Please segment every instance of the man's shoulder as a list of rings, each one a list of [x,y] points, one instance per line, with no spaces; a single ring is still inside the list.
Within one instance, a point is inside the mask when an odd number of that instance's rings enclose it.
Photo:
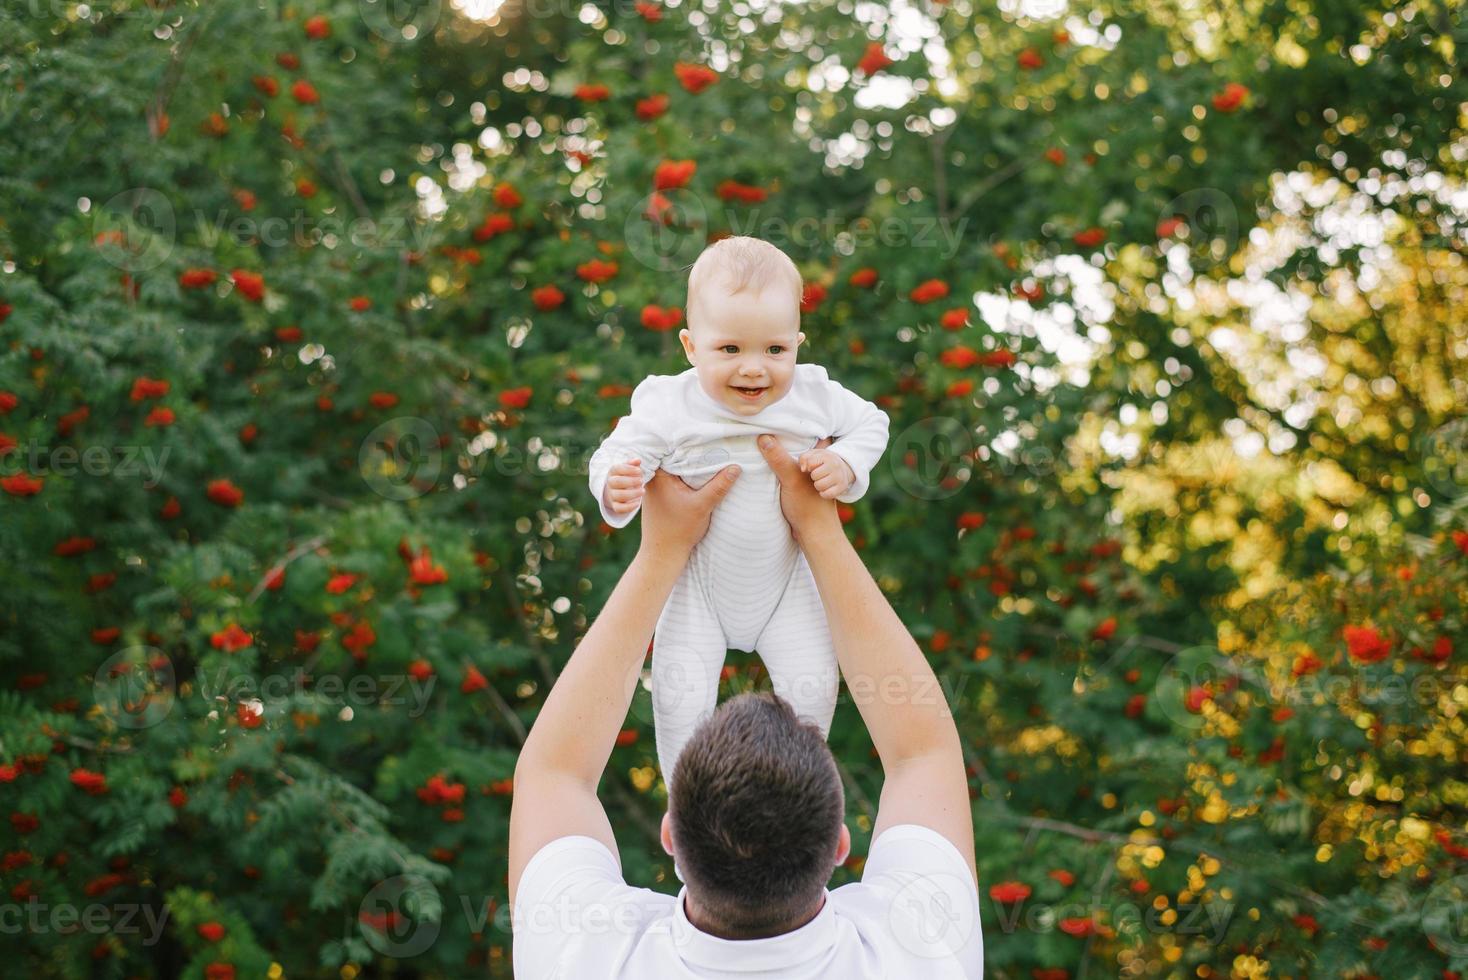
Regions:
[[[915,875],[935,878],[952,879],[950,883],[955,891],[967,891],[977,895],[977,887],[962,855],[954,844],[934,829],[919,824],[907,823],[888,827],[873,841],[863,864],[863,875],[860,883],[870,885],[881,879],[896,879],[899,887],[906,879]]]
[[[978,890],[958,849],[938,832],[920,825],[906,824],[888,828],[874,841],[865,862],[862,880],[838,887],[829,894],[837,914],[849,920],[869,943],[892,950],[894,955],[934,964],[943,961],[959,966],[963,977],[982,975],[982,936]]]
[[[562,961],[568,944],[574,940],[580,957],[599,958],[599,965],[626,958],[630,949],[646,938],[670,931],[677,897],[627,884],[612,852],[601,841],[585,836],[567,836],[545,843],[526,865],[512,911],[514,973],[518,976],[547,976],[568,965]]]

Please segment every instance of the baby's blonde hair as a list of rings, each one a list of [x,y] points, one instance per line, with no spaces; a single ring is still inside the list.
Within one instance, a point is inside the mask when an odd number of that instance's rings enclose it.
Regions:
[[[748,290],[757,294],[772,282],[780,288],[788,288],[793,302],[798,306],[803,298],[803,280],[794,262],[781,250],[771,243],[748,236],[731,236],[718,240],[704,249],[690,269],[686,305],[690,318],[690,327],[694,326],[692,319],[696,298],[721,277],[730,296]]]

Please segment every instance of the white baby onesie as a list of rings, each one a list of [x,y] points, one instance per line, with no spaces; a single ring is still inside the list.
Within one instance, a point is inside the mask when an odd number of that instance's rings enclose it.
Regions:
[[[659,468],[698,488],[729,464],[740,464],[741,474],[711,517],[709,530],[693,551],[662,612],[655,630],[651,668],[656,746],[665,784],[671,786],[675,762],[697,725],[714,711],[720,674],[728,649],[759,653],[777,694],[789,701],[798,715],[828,735],[837,693],[839,672],[821,600],[807,562],[793,539],[779,504],[779,483],[754,442],[760,433],[773,433],[787,452],[798,457],[828,435],[834,440],[829,448],[850,465],[856,481],[838,500],[851,503],[866,494],[871,472],[887,446],[889,420],[886,413],[829,378],[823,366],[798,363],[787,395],[755,414],[740,416],[703,391],[693,367],[677,375],[646,377],[631,394],[631,409],[590,458],[589,485],[607,524],[620,529],[636,514],[612,515],[602,496],[611,466],[638,457],[644,485]]]

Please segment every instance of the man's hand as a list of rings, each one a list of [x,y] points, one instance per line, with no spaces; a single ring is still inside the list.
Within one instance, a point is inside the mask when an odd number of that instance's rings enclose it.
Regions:
[[[730,465],[716,474],[698,491],[690,487],[680,478],[660,470],[647,484],[643,505],[641,550],[655,556],[669,556],[684,560],[708,529],[712,512],[732,487],[740,472],[739,465]]]
[[[842,457],[818,444],[818,447],[807,451],[798,458],[800,470],[809,474],[814,485],[822,497],[829,499],[835,499],[846,493],[855,482],[856,477],[850,466]]]
[[[804,474],[775,436],[765,434],[758,437],[757,444],[764,458],[781,483],[780,502],[782,511],[797,541],[829,530],[840,531],[840,523],[834,504],[820,493],[811,479]],[[822,449],[831,442],[823,438],[811,452]]]
[[[620,515],[632,513],[640,504],[644,496],[644,488],[640,463],[640,459],[634,457],[629,461],[613,465],[610,469],[606,483],[605,494],[608,507],[612,514]]]

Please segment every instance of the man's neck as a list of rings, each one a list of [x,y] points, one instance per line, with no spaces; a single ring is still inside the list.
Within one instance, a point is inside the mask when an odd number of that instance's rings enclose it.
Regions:
[[[817,916],[824,906],[825,898],[824,893],[807,916],[803,916],[795,925],[777,932],[751,935],[731,935],[709,920],[690,893],[684,895],[684,911],[689,921],[698,931],[717,938],[732,940],[745,940],[770,938],[792,932],[807,924]]]

